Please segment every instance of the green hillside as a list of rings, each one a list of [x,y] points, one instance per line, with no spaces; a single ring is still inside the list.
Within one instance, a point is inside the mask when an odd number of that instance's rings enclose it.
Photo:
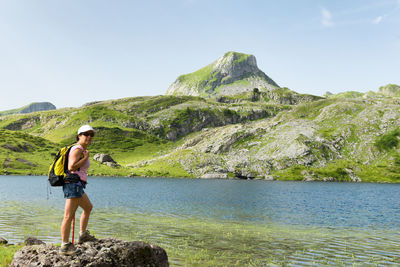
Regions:
[[[140,161],[153,159],[162,155],[166,155],[172,150],[181,144],[181,138],[208,127],[214,127],[243,122],[275,116],[279,111],[290,108],[285,105],[270,105],[264,102],[243,104],[226,104],[195,97],[155,96],[157,97],[139,97],[100,102],[86,105],[80,108],[71,108],[27,114],[10,115],[0,118],[0,127],[6,133],[17,133],[25,137],[36,138],[52,145],[45,150],[35,146],[29,151],[13,151],[8,149],[6,153],[2,153],[1,162],[6,162],[8,157],[15,159],[22,156],[30,160],[36,166],[25,170],[8,163],[0,172],[13,174],[20,173],[45,174],[52,156],[41,157],[42,153],[48,155],[57,151],[60,146],[75,143],[76,131],[80,125],[88,123],[96,129],[96,136],[90,148],[92,156],[98,153],[108,153],[122,166],[114,168],[94,162],[97,165],[90,169],[92,175],[114,175],[167,176],[190,177],[194,176],[185,171],[181,165],[169,164],[168,156],[158,166],[129,167]],[[9,139],[3,138],[3,144],[11,144],[15,143]],[[34,142],[29,139],[26,143]]]
[[[0,172],[2,174],[29,174],[36,175],[43,174],[49,166],[49,163],[53,157],[52,153],[54,153],[58,148],[57,144],[43,138],[34,136],[21,132],[0,129],[0,161],[1,165]]]
[[[353,91],[338,97],[323,98],[297,95],[295,99],[289,89],[282,88],[277,91],[279,101],[271,101],[270,96],[255,91],[233,96],[206,99],[192,96],[169,96],[135,97],[87,104],[79,108],[70,108],[26,114],[4,116],[0,118],[1,139],[0,148],[1,174],[46,174],[54,153],[63,145],[74,143],[77,129],[83,124],[91,124],[96,130],[96,135],[90,148],[92,164],[89,175],[184,177],[266,179],[287,180],[400,182],[400,149],[399,145],[400,107],[398,98],[371,94],[367,99]],[[92,159],[96,153],[108,153],[119,165],[111,168]]]

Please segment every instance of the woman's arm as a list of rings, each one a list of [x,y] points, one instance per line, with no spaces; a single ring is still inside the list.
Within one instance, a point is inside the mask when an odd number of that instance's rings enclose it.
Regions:
[[[74,171],[80,168],[86,161],[89,157],[89,151],[85,150],[85,151],[80,150],[82,149],[76,148],[78,149],[74,149],[70,154],[69,162],[68,163],[68,170],[70,171]],[[82,156],[83,154],[83,158]]]

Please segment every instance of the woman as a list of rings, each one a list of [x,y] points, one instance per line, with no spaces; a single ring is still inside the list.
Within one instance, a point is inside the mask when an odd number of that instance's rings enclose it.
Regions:
[[[94,129],[89,125],[82,125],[77,132],[77,144],[71,148],[68,159],[68,167],[69,173],[65,179],[65,183],[63,187],[64,195],[66,199],[64,214],[64,218],[61,227],[62,244],[60,250],[60,254],[65,255],[74,255],[77,251],[74,246],[69,240],[69,238],[71,227],[71,222],[79,205],[83,210],[80,220],[80,231],[78,241],[79,244],[88,241],[92,241],[97,240],[88,232],[87,227],[90,214],[93,207],[87,195],[83,190],[85,187],[87,179],[87,171],[90,165],[88,146],[90,144],[95,133]]]

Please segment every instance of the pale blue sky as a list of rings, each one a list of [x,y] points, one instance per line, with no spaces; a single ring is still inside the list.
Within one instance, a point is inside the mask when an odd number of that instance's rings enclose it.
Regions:
[[[260,69],[281,86],[285,86],[297,92],[321,95],[328,91],[335,93],[352,90],[362,92],[377,91],[380,86],[390,83],[400,84],[400,0],[292,0],[272,1],[201,0],[143,1],[103,0],[0,0],[0,87],[1,91],[0,110],[20,107],[31,102],[50,101],[58,107],[76,107],[91,101],[114,99],[126,97],[164,94],[169,86],[179,75],[192,72],[212,62],[229,50],[255,55]]]

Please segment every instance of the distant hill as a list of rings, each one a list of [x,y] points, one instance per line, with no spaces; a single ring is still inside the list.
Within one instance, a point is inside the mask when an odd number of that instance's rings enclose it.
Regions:
[[[326,98],[365,98],[363,99],[370,98],[385,98],[400,97],[400,86],[395,84],[387,84],[389,85],[381,86],[378,91],[378,92],[369,91],[365,93],[358,92],[354,91],[350,91],[342,92],[335,94],[328,92],[326,92],[323,96]]]
[[[392,84],[388,84],[388,85],[380,87],[379,89],[379,93],[386,96],[393,97],[400,97],[400,86],[398,85]]]
[[[57,108],[52,103],[48,102],[35,102],[17,109],[8,110],[4,111],[0,111],[0,116],[8,115],[13,114],[21,114],[30,113],[38,111],[41,111],[54,110]]]

